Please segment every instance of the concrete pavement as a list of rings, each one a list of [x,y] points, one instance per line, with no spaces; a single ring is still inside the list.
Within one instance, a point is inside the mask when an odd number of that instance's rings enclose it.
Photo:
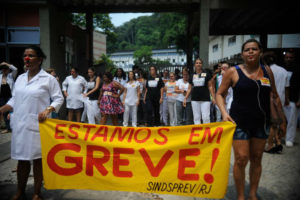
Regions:
[[[258,191],[259,200],[300,200],[300,192],[299,188],[300,182],[300,132],[297,132],[297,136],[295,146],[291,148],[287,148],[284,146],[283,154],[264,154],[263,161],[263,170]],[[154,199],[175,200],[195,200],[200,198],[196,198],[168,195],[159,195],[129,192],[109,191],[75,190],[47,190],[43,189],[42,193],[45,200],[51,200],[61,199],[68,200],[148,200]],[[0,134],[0,200],[6,200],[11,199],[16,190],[16,173],[12,171],[16,168],[16,161],[10,159],[9,155],[10,149],[10,139],[11,133],[7,134]],[[227,189],[227,193],[224,199],[229,200],[234,200],[236,195],[233,178],[232,170],[230,168],[229,181]],[[33,194],[33,178],[31,173],[28,181],[27,192],[26,191],[27,197],[31,197]],[[246,180],[246,193],[249,193],[249,177],[247,173]],[[231,168],[233,163],[233,154],[231,157]],[[248,172],[249,164],[247,170]]]

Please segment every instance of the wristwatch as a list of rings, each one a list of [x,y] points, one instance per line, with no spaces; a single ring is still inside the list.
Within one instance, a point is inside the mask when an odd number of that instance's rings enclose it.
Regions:
[[[52,112],[52,108],[54,108],[50,106],[46,108],[48,111]]]

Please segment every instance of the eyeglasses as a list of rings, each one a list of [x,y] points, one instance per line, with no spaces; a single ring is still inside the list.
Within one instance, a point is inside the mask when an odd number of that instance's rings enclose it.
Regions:
[[[27,56],[28,57],[31,59],[35,57],[39,57],[38,56],[30,54],[26,55],[23,55],[24,60]]]

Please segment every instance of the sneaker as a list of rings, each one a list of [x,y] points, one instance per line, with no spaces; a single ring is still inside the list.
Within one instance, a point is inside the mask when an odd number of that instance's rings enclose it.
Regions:
[[[294,146],[293,142],[287,141],[286,142],[286,147],[293,147]]]

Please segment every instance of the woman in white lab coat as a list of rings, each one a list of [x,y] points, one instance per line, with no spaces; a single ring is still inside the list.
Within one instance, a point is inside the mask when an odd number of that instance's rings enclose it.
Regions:
[[[11,158],[17,160],[18,160],[17,173],[18,182],[17,193],[13,199],[25,199],[25,190],[31,167],[30,161],[33,161],[34,189],[34,195],[32,199],[41,199],[40,194],[43,177],[42,172],[41,149],[39,126],[39,122],[43,122],[52,111],[57,111],[63,103],[63,97],[57,80],[52,76],[41,69],[41,65],[46,56],[39,47],[31,46],[24,50],[24,62],[28,69],[28,71],[17,78],[12,97],[6,104],[0,108],[0,114],[13,110],[14,114],[11,116],[12,126],[11,153]],[[52,102],[50,105],[50,98]]]
[[[75,113],[77,122],[80,122],[81,114],[82,110],[84,106],[82,99],[83,98],[83,94],[87,92],[87,83],[84,77],[78,75],[78,69],[74,67],[71,70],[71,75],[67,77],[66,78],[62,84],[63,88],[64,89],[62,89],[66,98],[66,106],[68,110],[68,121],[72,121],[74,113]]]

